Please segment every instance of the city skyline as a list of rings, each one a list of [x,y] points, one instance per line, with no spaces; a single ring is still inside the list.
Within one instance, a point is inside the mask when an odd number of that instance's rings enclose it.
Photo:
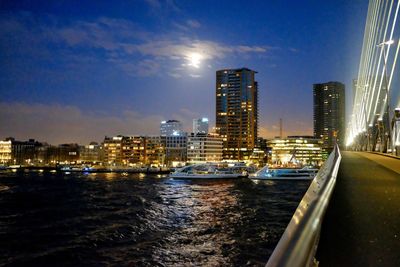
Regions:
[[[181,120],[187,132],[194,118],[209,117],[211,127],[215,125],[214,75],[217,69],[247,67],[258,71],[260,106],[259,136],[270,138],[279,135],[279,118],[283,118],[284,135],[312,134],[312,84],[336,80],[349,85],[356,74],[367,5],[367,1],[334,1],[319,3],[291,3],[293,8],[287,10],[287,4],[278,2],[272,4],[253,2],[245,5],[239,2],[230,3],[227,11],[223,8],[228,2],[211,3],[216,7],[210,14],[203,3],[172,1],[136,1],[111,5],[100,1],[93,9],[87,1],[78,9],[67,3],[48,3],[41,1],[31,4],[27,1],[1,2],[0,37],[2,48],[0,63],[3,67],[0,71],[2,98],[0,104],[1,138],[12,136],[20,140],[31,138],[52,143],[87,143],[118,134],[158,134],[159,122],[168,119]]]

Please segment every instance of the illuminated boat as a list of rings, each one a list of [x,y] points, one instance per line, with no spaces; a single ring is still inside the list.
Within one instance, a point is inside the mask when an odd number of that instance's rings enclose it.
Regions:
[[[247,177],[248,175],[247,171],[243,167],[237,166],[230,167],[220,166],[217,164],[198,164],[196,165],[192,165],[181,168],[170,174],[169,177],[176,179],[234,179]]]
[[[306,167],[302,168],[279,168],[275,169],[269,168],[266,165],[265,167],[256,172],[255,174],[250,176],[249,178],[253,179],[262,180],[312,180],[316,175],[318,171],[318,169]]]

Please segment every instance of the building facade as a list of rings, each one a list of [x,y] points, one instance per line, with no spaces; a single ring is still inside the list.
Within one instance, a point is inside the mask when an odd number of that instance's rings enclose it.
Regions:
[[[122,164],[122,142],[123,136],[118,136],[112,137],[108,137],[106,136],[103,142],[103,152],[104,156],[103,160],[106,165],[118,165]]]
[[[82,146],[80,146],[79,156],[80,154],[79,160],[85,163],[96,163],[101,161],[102,148],[101,147],[98,143],[94,142],[92,142],[88,145]]]
[[[328,151],[332,150],[336,140],[339,146],[344,146],[345,129],[345,85],[339,82],[327,82],[329,83],[314,84],[313,88],[314,116],[313,120],[314,126],[314,137],[323,139],[323,148]]]
[[[245,68],[239,69],[227,69],[216,71],[216,131],[223,139],[223,155],[224,159],[237,160],[245,160],[249,158],[254,148],[257,139],[258,119],[258,85],[255,79],[255,74],[258,72]]]
[[[201,118],[199,119],[194,119],[193,122],[193,133],[196,134],[208,134],[209,128],[209,122],[208,118]]]
[[[115,137],[106,137],[103,143],[103,150],[102,155],[104,164],[109,165],[136,166],[160,166],[164,165],[165,155],[165,139],[179,138],[180,136],[163,137],[159,136],[122,136],[120,135]]]
[[[160,135],[163,136],[179,136],[183,134],[184,133],[183,130],[182,124],[180,121],[176,120],[170,120],[166,121],[162,121],[160,125]]]
[[[165,146],[162,140],[161,136],[146,136],[145,143],[145,164],[148,166],[164,166],[165,162]]]
[[[57,149],[58,155],[57,161],[61,163],[67,163],[67,164],[71,163],[75,163],[79,160],[80,156],[79,152],[80,150],[80,148],[78,144],[77,144],[71,143],[73,144],[62,144],[58,145]]]
[[[165,164],[169,166],[172,166],[179,163],[186,162],[187,160],[187,141],[188,137],[186,133],[179,135],[165,136],[161,136],[162,140],[163,145],[164,143],[165,149]]]
[[[326,155],[322,148],[323,142],[321,139],[310,136],[289,136],[286,138],[276,138],[268,141],[268,146],[271,147],[271,163],[278,165],[293,165],[300,164],[319,165],[323,162],[326,157]]]
[[[135,166],[142,165],[145,161],[145,137],[141,136],[123,136],[122,141],[121,147],[121,151],[122,155],[121,154],[122,165],[131,166]]]
[[[211,162],[217,162],[222,161],[223,142],[222,138],[215,134],[206,134],[200,133],[196,134],[192,133],[188,138],[187,147],[187,161],[192,163]]]
[[[12,162],[12,141],[10,140],[3,140],[5,141],[0,141],[0,164],[8,164]]]

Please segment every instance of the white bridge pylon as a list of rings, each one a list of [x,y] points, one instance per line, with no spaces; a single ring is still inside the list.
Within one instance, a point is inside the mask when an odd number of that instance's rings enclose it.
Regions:
[[[393,91],[397,94],[400,89],[397,85],[395,89],[393,89],[393,80],[399,79],[399,71],[396,67],[400,46],[399,36],[400,26],[399,12],[400,4],[400,0],[370,0],[364,33],[363,44],[357,79],[355,82],[355,92],[351,116],[348,122],[346,137],[346,146],[350,148],[361,150],[379,150],[383,152],[392,151],[397,147],[393,136],[397,137],[400,134],[392,131],[397,131],[394,112],[398,107],[399,103],[393,99]]]

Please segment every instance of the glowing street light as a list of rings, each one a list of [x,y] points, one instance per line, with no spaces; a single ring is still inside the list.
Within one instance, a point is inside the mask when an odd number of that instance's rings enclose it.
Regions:
[[[394,43],[394,40],[389,40],[384,42],[383,42],[377,45],[379,47],[383,47],[385,45],[390,45]]]

